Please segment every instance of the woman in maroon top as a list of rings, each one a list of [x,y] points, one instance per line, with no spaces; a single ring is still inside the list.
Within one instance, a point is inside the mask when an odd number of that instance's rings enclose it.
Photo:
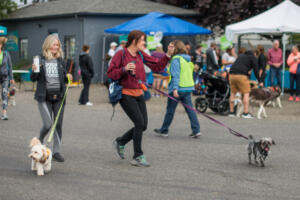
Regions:
[[[145,81],[146,77],[144,67],[144,62],[152,71],[157,72],[162,71],[169,61],[174,51],[174,49],[170,46],[168,47],[168,51],[166,55],[160,59],[155,58],[144,53],[146,35],[142,32],[134,29],[128,36],[128,42],[125,49],[118,51],[112,59],[107,73],[108,77],[114,80],[118,80],[123,87],[122,98],[120,101],[120,105],[134,124],[134,127],[127,131],[122,137],[118,137],[114,142],[118,155],[124,160],[124,147],[129,141],[133,140],[134,154],[131,164],[137,166],[143,166],[147,167],[151,165],[145,159],[141,146],[143,131],[147,130],[148,119],[146,106],[143,94],[141,81]]]

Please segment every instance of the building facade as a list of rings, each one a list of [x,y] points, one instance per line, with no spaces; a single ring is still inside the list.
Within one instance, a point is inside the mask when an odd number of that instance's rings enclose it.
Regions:
[[[102,3],[86,6],[88,3],[96,1],[84,0],[61,0],[59,1],[50,1],[46,3],[38,4],[33,4],[20,9],[2,21],[3,25],[7,26],[9,32],[15,32],[18,39],[18,51],[11,51],[13,62],[17,62],[22,59],[27,59],[31,60],[33,56],[39,54],[41,50],[43,42],[46,36],[54,33],[58,35],[63,45],[65,55],[65,59],[71,59],[75,61],[75,70],[78,69],[78,60],[82,45],[85,44],[89,45],[91,48],[90,54],[93,60],[96,74],[92,82],[103,82],[105,79],[105,74],[107,67],[107,63],[103,62],[105,52],[103,52],[104,30],[120,24],[153,11],[157,11],[175,15],[191,22],[195,23],[198,15],[194,11],[190,11],[183,9],[144,0],[124,0],[120,1],[112,0],[101,0]],[[118,37],[114,36],[106,36],[105,51],[108,51],[110,42],[114,41],[118,42]],[[125,5],[130,7],[130,3],[136,3],[136,8],[126,9]],[[69,3],[76,3],[72,5]]]

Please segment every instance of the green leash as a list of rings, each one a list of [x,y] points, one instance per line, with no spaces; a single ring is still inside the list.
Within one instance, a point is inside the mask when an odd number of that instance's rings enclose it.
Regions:
[[[69,75],[68,77],[68,84],[62,101],[58,112],[53,125],[52,126],[47,142],[50,143],[52,141],[53,137],[57,124],[58,120],[60,116],[61,111],[66,97],[67,95],[68,90],[70,86],[70,84],[73,82],[69,79]]]

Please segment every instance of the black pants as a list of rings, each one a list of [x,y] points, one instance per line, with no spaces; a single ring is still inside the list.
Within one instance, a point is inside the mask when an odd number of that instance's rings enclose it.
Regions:
[[[89,89],[91,81],[91,78],[90,77],[82,76],[83,84],[84,87],[83,88],[79,99],[79,103],[82,104],[86,104],[89,100]]]
[[[147,110],[144,98],[143,96],[136,97],[125,95],[124,94],[120,102],[121,106],[125,112],[134,124],[134,127],[129,130],[121,137],[117,138],[117,142],[121,145],[126,145],[129,141],[133,140],[134,154],[133,158],[135,158],[141,155],[143,155],[142,146],[142,137],[143,133],[147,128],[148,121]]]
[[[296,96],[299,96],[300,94],[300,75],[298,74],[294,74],[290,73],[290,95],[293,96],[295,92]],[[294,90],[295,86],[294,84],[296,80],[296,91],[295,88]]]

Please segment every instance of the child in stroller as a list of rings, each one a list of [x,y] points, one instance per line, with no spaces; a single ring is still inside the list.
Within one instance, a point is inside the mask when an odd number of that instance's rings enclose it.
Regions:
[[[206,89],[203,78],[200,76],[202,69],[200,69],[198,65],[195,65],[194,68],[193,77],[195,85],[195,90],[193,91],[193,95],[198,96],[204,95],[206,93]]]

